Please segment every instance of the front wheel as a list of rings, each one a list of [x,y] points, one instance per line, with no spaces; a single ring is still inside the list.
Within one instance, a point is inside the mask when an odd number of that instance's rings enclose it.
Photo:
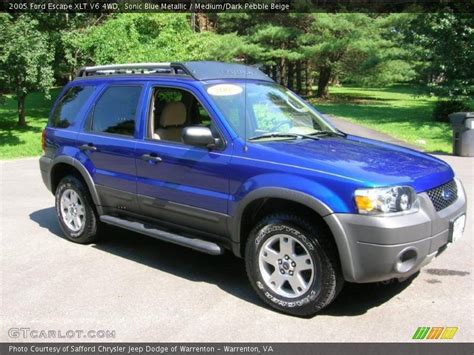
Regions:
[[[343,283],[336,251],[330,235],[324,228],[319,228],[294,215],[278,214],[265,217],[250,233],[246,248],[246,261],[247,273],[251,283],[258,294],[267,304],[278,310],[291,315],[306,317],[312,316],[332,302],[342,287]]]
[[[87,244],[96,241],[99,221],[91,198],[88,191],[83,182],[73,176],[65,176],[59,183],[55,193],[55,204],[57,216],[62,230],[68,239],[76,243]]]

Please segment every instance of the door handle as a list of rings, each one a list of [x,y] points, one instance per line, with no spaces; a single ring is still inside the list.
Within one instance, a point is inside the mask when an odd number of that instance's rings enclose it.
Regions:
[[[84,144],[79,147],[81,149],[79,150],[86,151],[96,151],[97,149],[97,147],[96,147],[91,143],[87,144]]]
[[[157,156],[152,153],[153,154],[143,154],[141,157],[141,159],[146,161],[161,162],[162,160],[161,158]]]

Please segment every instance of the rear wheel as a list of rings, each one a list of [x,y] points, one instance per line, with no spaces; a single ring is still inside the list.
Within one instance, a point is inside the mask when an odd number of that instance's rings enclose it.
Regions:
[[[276,214],[264,218],[250,233],[246,248],[246,261],[247,273],[254,288],[260,297],[273,308],[288,314],[305,317],[312,316],[332,302],[342,288],[343,283],[334,243],[326,230],[312,225],[305,220],[297,216],[289,214]]]
[[[93,202],[87,189],[83,182],[73,176],[65,176],[59,183],[55,193],[55,203],[57,216],[61,227],[67,238],[73,242],[85,244],[90,243],[96,240],[98,232],[98,217]]]

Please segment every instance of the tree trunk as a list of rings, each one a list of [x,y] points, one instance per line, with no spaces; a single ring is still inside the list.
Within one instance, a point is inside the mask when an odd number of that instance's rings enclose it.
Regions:
[[[278,77],[277,70],[277,65],[275,64],[276,65],[272,65],[272,79],[275,81],[277,81],[277,75]]]
[[[301,95],[302,93],[302,77],[301,72],[302,70],[300,61],[297,61],[296,66],[296,92]]]
[[[306,91],[305,93],[307,97],[311,97],[313,94],[312,86],[313,86],[312,74],[311,69],[312,71],[311,65],[309,61],[306,62],[305,73],[305,77],[306,81],[305,83]]]
[[[25,111],[25,95],[17,95],[18,113],[18,124],[20,127],[24,127],[26,126]]]
[[[280,59],[279,72],[279,80],[281,85],[286,86],[286,62],[284,58],[283,57]]]
[[[192,12],[190,18],[190,25],[192,32],[196,32],[196,13],[194,12]]]
[[[317,96],[322,98],[327,97],[328,93],[328,85],[330,80],[331,74],[331,68],[325,66],[320,68],[318,83]]]
[[[288,69],[287,78],[288,76],[287,83],[287,87],[291,90],[293,90],[294,86],[294,64],[290,62],[288,64]]]

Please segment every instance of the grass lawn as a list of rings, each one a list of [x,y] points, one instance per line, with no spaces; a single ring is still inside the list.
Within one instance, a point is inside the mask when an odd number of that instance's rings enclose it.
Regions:
[[[47,122],[48,115],[54,100],[59,93],[59,89],[53,89],[50,93],[52,98],[48,101],[42,94],[38,93],[29,94],[26,99],[26,118],[27,126],[22,128],[17,125],[17,103],[12,96],[7,96],[5,101],[0,104],[0,159],[8,159],[24,157],[39,156],[41,153],[41,133]]]
[[[446,123],[434,122],[430,119],[435,99],[425,96],[415,96],[416,91],[408,86],[393,86],[385,88],[330,87],[330,100],[310,100],[318,109],[325,113],[341,117],[362,125],[382,132],[420,147],[429,152],[440,152],[451,153],[451,141],[452,137],[450,125]],[[41,133],[46,124],[48,115],[54,99],[58,95],[60,88],[51,91],[51,99],[47,100],[41,93],[34,93],[27,96],[26,105],[26,113],[27,127],[21,128],[17,126],[17,119],[16,102],[10,95],[0,107],[0,159],[8,159],[41,155]]]
[[[452,133],[449,123],[433,122],[430,116],[436,99],[426,96],[415,96],[417,91],[407,86],[393,86],[385,88],[333,87],[330,88],[330,100],[310,100],[319,110],[327,114],[338,116],[367,127],[387,134],[422,148],[428,152],[437,152],[452,153]]]

